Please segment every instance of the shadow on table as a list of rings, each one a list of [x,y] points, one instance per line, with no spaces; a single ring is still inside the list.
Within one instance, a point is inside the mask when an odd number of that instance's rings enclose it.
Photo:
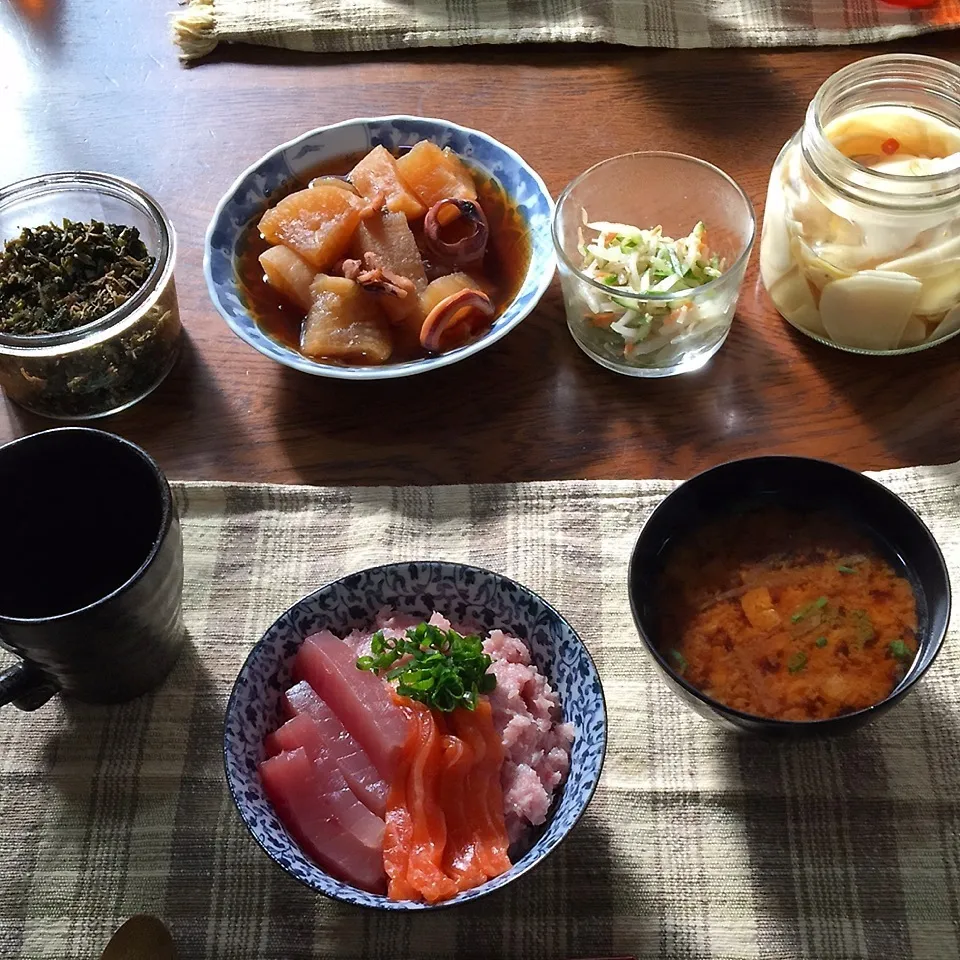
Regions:
[[[547,421],[572,402],[571,366],[579,361],[564,326],[559,303],[552,298],[502,340],[471,357],[435,371],[406,378],[360,382],[311,377],[286,368],[277,368],[281,381],[275,417],[277,437],[305,483],[338,482],[338,474],[354,483],[396,483],[401,476],[411,483],[493,482],[517,478],[517,465],[526,466],[529,446],[550,427]],[[564,456],[585,467],[589,458],[579,456],[575,437],[563,449]],[[540,471],[550,473],[549,464],[543,463]]]
[[[107,788],[114,793],[117,804],[97,802],[96,817],[107,822],[125,823],[133,811],[142,764],[146,762],[160,779],[179,773],[165,767],[164,751],[171,743],[190,739],[191,731],[199,727],[208,730],[222,723],[222,708],[213,695],[213,683],[188,631],[182,652],[171,674],[158,690],[126,703],[115,705],[90,704],[64,699],[65,726],[50,737],[43,746],[49,781],[69,803],[83,804],[91,801],[91,794]]]
[[[637,879],[621,875],[602,825],[587,817],[543,864],[505,889],[459,907],[426,912],[400,913],[362,911],[322,899],[279,873],[271,864],[277,880],[265,929],[261,929],[262,957],[302,960],[321,956],[349,960],[373,957],[417,957],[423,960],[561,960],[568,957],[609,956],[615,951],[615,918],[627,908],[626,901],[635,899]],[[233,956],[239,944],[220,943],[217,955]],[[639,955],[655,950],[652,942],[631,947]],[[201,948],[187,954],[204,955]]]
[[[944,829],[951,837],[960,776],[941,767],[928,729],[945,726],[944,735],[956,730],[957,719],[922,688],[872,726],[840,738],[804,741],[770,741],[752,737],[741,737],[737,754],[744,791],[738,801],[746,839],[759,944],[780,955],[802,958],[838,957],[865,958],[915,956],[908,920],[918,921],[921,913],[937,917],[940,903],[956,917],[957,890],[946,889],[947,870],[937,879],[938,865],[951,855],[952,840],[944,842]],[[941,948],[928,952],[939,931],[925,924],[925,956],[956,955],[955,932]],[[923,793],[925,780],[943,778],[935,797]]]
[[[6,6],[12,16],[27,28],[31,35],[37,38],[46,45],[51,46],[60,45],[60,27],[64,0],[11,0]],[[0,23],[3,18],[0,12]]]
[[[502,340],[470,358],[437,371],[409,378],[361,383],[311,377],[279,367],[280,386],[274,417],[276,435],[303,482],[389,484],[496,483],[611,476],[611,460],[629,458],[629,450],[639,444],[663,461],[663,475],[684,477],[706,458],[712,463],[757,452],[757,437],[769,432],[769,406],[784,399],[766,394],[767,386],[783,391],[789,359],[769,347],[770,332],[741,317],[737,319],[726,344],[702,371],[660,380],[625,377],[600,367],[580,351],[567,330],[559,296],[547,296],[534,314]]]
[[[827,387],[848,402],[861,420],[871,426],[897,463],[906,465],[952,462],[960,458],[960,433],[943,429],[944,422],[955,422],[960,413],[960,399],[955,388],[953,373],[960,358],[960,338],[912,355],[875,357],[852,354],[819,344],[783,322],[795,347],[816,367]]]

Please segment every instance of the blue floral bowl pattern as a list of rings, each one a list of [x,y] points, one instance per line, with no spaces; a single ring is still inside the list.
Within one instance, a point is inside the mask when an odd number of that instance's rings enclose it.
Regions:
[[[273,150],[242,173],[219,203],[205,236],[204,273],[211,300],[234,332],[262,354],[295,369],[320,376],[360,380],[395,378],[416,374],[456,362],[479,351],[503,337],[534,309],[553,278],[555,263],[550,231],[554,203],[541,178],[518,154],[488,135],[443,120],[404,116],[358,119],[312,131]],[[339,157],[363,153],[380,144],[392,150],[427,138],[458,153],[499,182],[515,205],[531,236],[531,262],[518,294],[483,337],[446,353],[409,362],[374,366],[341,366],[310,360],[260,329],[250,314],[234,268],[239,245],[249,221],[261,214],[269,197],[286,184]]]
[[[250,653],[237,678],[226,711],[224,739],[225,773],[235,804],[249,831],[267,854],[294,877],[320,893],[355,905],[392,910],[438,909],[419,902],[395,901],[360,890],[333,878],[304,855],[279,822],[263,790],[256,766],[264,759],[263,739],[278,723],[281,693],[291,685],[291,663],[302,641],[312,633],[325,628],[341,634],[357,627],[369,627],[378,611],[385,607],[425,618],[436,609],[452,620],[485,629],[500,628],[528,642],[535,663],[559,693],[565,720],[575,725],[570,775],[555,799],[551,817],[529,851],[506,873],[439,906],[467,902],[503,887],[537,865],[559,844],[583,814],[598,784],[606,747],[606,711],[600,679],[585,645],[562,616],[537,595],[506,577],[475,567],[445,562],[392,563],[355,573],[329,584],[295,604],[272,625]]]

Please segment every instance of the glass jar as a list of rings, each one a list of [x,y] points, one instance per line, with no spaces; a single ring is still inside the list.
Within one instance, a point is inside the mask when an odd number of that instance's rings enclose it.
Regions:
[[[173,227],[157,203],[136,185],[121,178],[94,172],[66,172],[26,179],[0,190],[0,244],[20,235],[22,229],[69,219],[82,222],[94,220],[136,227],[154,263],[146,282],[129,300],[99,320],[63,332],[28,335],[0,334],[0,385],[9,398],[34,413],[62,420],[82,420],[105,416],[127,408],[153,391],[172,369],[179,351],[181,326],[174,277],[176,242]]]
[[[552,229],[568,326],[576,344],[597,363],[619,373],[636,377],[664,377],[700,370],[721,347],[730,330],[755,233],[755,218],[751,203],[738,184],[718,168],[698,158],[667,152],[641,152],[610,158],[591,167],[566,187],[557,203]],[[693,237],[703,260],[716,259],[720,273],[698,286],[651,287],[639,293],[640,282],[613,286],[587,270],[590,234],[615,230],[648,231],[661,227],[663,235],[675,239]],[[637,250],[637,241],[625,235],[625,244],[611,254],[622,264],[629,263],[628,249]],[[674,257],[677,273],[691,270]],[[635,275],[640,268],[635,263],[629,268]]]
[[[854,62],[825,81],[808,107],[803,128],[782,148],[770,177],[760,248],[760,276],[777,309],[794,327],[823,343],[860,354],[895,354],[913,352],[939,344],[960,332],[960,68],[950,62],[918,55],[887,55]]]

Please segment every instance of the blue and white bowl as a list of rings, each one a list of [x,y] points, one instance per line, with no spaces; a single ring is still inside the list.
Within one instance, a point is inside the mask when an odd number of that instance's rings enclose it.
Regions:
[[[506,577],[476,567],[446,562],[390,563],[355,573],[327,585],[296,603],[271,626],[250,653],[237,678],[226,711],[224,739],[225,774],[234,802],[249,831],[267,854],[294,877],[321,894],[355,905],[392,910],[425,910],[466,902],[504,887],[537,865],[558,846],[582,815],[594,793],[602,768],[606,745],[606,709],[600,680],[587,648],[569,623],[538,595]],[[535,663],[559,693],[564,719],[576,727],[569,776],[555,797],[551,815],[532,847],[504,874],[435,907],[421,902],[391,900],[359,889],[333,878],[304,854],[279,821],[263,789],[256,765],[264,759],[263,739],[279,723],[281,694],[292,684],[291,665],[300,645],[308,635],[326,628],[341,635],[355,628],[368,628],[383,607],[426,618],[436,609],[455,622],[475,623],[487,630],[499,628],[526,641]]]
[[[259,352],[289,367],[319,376],[359,380],[385,379],[412,375],[454,363],[476,353],[505,336],[534,309],[553,278],[555,263],[550,232],[554,203],[541,178],[516,152],[488,135],[444,120],[405,116],[357,119],[311,131],[271,151],[241,174],[218,204],[205,238],[204,271],[210,298],[233,331]],[[235,268],[238,247],[249,222],[262,214],[270,197],[292,180],[300,179],[333,160],[363,153],[380,144],[393,151],[422,139],[432,140],[442,147],[448,147],[499,182],[516,207],[531,237],[531,261],[518,294],[483,336],[459,348],[437,355],[407,362],[374,366],[343,366],[309,359],[262,330],[251,315]]]

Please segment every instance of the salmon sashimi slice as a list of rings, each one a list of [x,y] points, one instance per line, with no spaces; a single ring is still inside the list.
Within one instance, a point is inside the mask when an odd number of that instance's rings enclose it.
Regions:
[[[294,661],[294,675],[296,679],[305,680],[326,703],[368,756],[381,777],[389,783],[393,778],[406,744],[409,723],[407,718],[392,698],[387,685],[370,672],[356,668],[357,652],[328,631],[323,631],[305,639]]]
[[[447,837],[446,823],[439,799],[442,749],[440,724],[444,722],[423,704],[411,702],[417,732],[414,751],[409,757],[409,767],[406,773],[406,807],[411,817],[412,827],[407,873],[407,881],[429,904],[454,897],[458,891],[457,883],[444,873],[442,866]]]
[[[310,264],[317,272],[325,270],[344,257],[355,230],[363,217],[371,213],[369,201],[346,190],[327,184],[319,184],[311,188],[290,194],[264,213],[259,222],[259,232],[269,243],[285,245]]]
[[[408,735],[404,752],[389,791],[385,819],[383,862],[388,879],[388,895],[391,899],[400,900],[419,899],[418,891],[408,882],[407,875],[413,832],[412,818],[407,807],[407,786],[409,762],[417,747],[420,727],[414,721],[414,712],[405,705],[407,700],[396,698],[408,722]]]
[[[447,733],[442,739],[442,773],[440,787],[440,802],[446,823],[447,841],[443,862],[444,871],[455,881],[460,891],[470,889],[486,881],[487,875],[479,862],[475,826],[469,821],[467,790],[469,775],[474,766],[474,752],[463,739]]]
[[[505,821],[501,781],[501,774],[504,756],[502,744],[493,722],[492,710],[488,698],[481,696],[474,711],[456,710],[451,715],[450,724],[454,734],[464,740],[474,753],[474,765],[467,778],[465,807],[468,821],[475,831],[477,861],[489,878],[499,876],[512,866],[508,854],[509,842]]]
[[[397,168],[402,180],[428,209],[441,200],[450,198],[474,201],[478,198],[471,172],[450,149],[442,149],[433,142],[424,140],[414,145],[412,149],[397,161]]]
[[[312,302],[310,288],[318,272],[294,251],[283,245],[276,245],[263,252],[258,258],[267,281],[272,287],[306,311],[310,309]]]
[[[315,749],[312,753],[307,745],[314,742],[311,732],[295,725],[301,721],[312,722],[318,734],[317,739],[325,748],[339,768],[354,794],[375,814],[381,818],[385,815],[388,785],[380,776],[370,759],[328,706],[306,682],[301,681],[284,694],[286,709],[294,717],[270,736],[277,739],[279,749],[291,749],[303,745],[314,759],[320,751]]]
[[[383,145],[374,148],[355,166],[348,176],[350,181],[360,194],[372,202],[382,195],[387,209],[392,212],[401,213],[405,218],[414,219],[424,216],[426,209],[417,197],[401,179],[397,166],[397,161]]]
[[[345,827],[338,815],[338,808],[327,793],[328,785],[323,770],[310,760],[302,747],[267,759],[258,766],[265,791],[283,824],[307,855],[338,879],[374,893],[382,892],[385,887],[382,848],[367,842]]]

